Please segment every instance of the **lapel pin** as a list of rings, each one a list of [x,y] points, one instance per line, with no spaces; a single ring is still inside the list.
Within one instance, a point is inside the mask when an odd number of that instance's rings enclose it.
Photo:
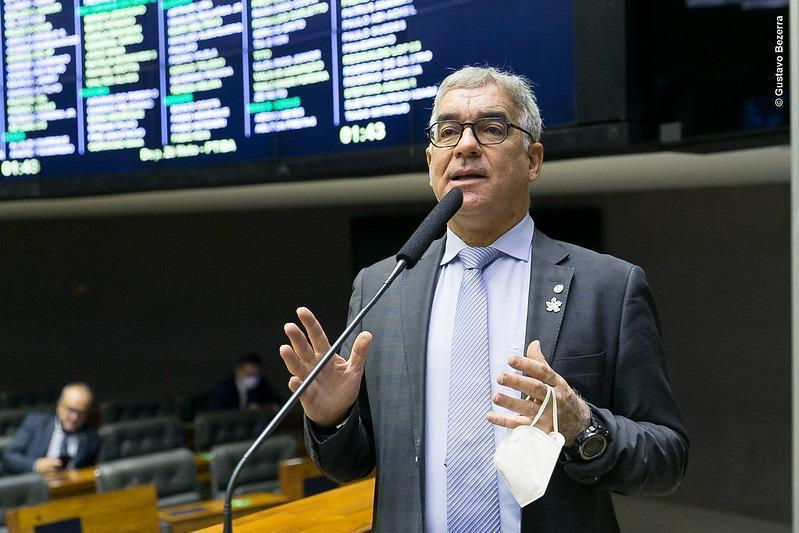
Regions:
[[[560,283],[558,283],[553,287],[553,291],[555,294],[559,294],[563,292],[564,288],[564,285]]]
[[[562,302],[553,297],[551,300],[545,302],[546,304],[546,308],[547,312],[553,312],[557,313],[561,310]]]

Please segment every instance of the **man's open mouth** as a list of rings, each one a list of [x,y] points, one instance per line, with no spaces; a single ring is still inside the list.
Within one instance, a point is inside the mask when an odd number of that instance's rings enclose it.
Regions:
[[[471,180],[476,179],[482,179],[486,176],[479,174],[473,174],[469,173],[469,174],[456,175],[451,177],[450,180],[454,182]]]

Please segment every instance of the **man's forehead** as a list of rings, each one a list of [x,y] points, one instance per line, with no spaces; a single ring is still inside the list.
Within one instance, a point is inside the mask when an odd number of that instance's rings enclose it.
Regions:
[[[516,114],[514,106],[502,90],[495,85],[491,84],[480,87],[474,88],[455,88],[445,93],[436,109],[436,120],[460,119],[466,116],[472,118],[489,117],[499,117],[510,119]]]
[[[85,389],[79,388],[72,388],[65,390],[62,397],[62,401],[65,403],[83,403],[91,400],[91,396]]]

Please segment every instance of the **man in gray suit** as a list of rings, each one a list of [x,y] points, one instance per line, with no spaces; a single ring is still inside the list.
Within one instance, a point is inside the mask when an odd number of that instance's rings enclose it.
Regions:
[[[551,239],[534,228],[529,212],[528,187],[540,174],[543,157],[540,114],[527,80],[492,68],[466,67],[448,76],[439,87],[432,113],[427,152],[431,188],[439,199],[455,186],[463,192],[464,204],[450,222],[445,237],[433,243],[415,267],[405,272],[362,322],[360,334],[324,370],[301,398],[306,417],[306,442],[312,456],[324,473],[339,482],[365,476],[377,467],[373,526],[379,531],[618,531],[610,493],[635,494],[667,493],[678,487],[687,463],[688,438],[667,378],[655,307],[643,270],[627,262]],[[491,464],[494,449],[516,425],[530,424],[548,388],[552,386],[557,400],[559,429],[566,443],[544,496],[521,509]],[[321,326],[308,308],[296,312],[305,331],[291,322],[284,327],[291,345],[281,345],[280,354],[293,376],[288,385],[294,391],[330,344]],[[395,263],[389,258],[361,271],[354,282],[350,318],[374,294]],[[554,428],[549,411],[536,425],[547,433]],[[470,264],[474,256],[487,256],[479,266]]]
[[[24,473],[34,471],[44,475],[66,467],[79,468],[94,465],[99,455],[100,439],[96,432],[86,424],[93,401],[93,393],[85,383],[70,383],[64,387],[58,401],[55,415],[40,413],[33,413],[28,415],[15,433],[11,443],[5,448],[2,459],[7,470],[12,473]]]

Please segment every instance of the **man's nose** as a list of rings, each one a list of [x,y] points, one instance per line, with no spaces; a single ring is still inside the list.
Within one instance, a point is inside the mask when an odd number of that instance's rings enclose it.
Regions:
[[[455,147],[456,156],[473,156],[481,154],[482,147],[478,141],[471,126],[465,126],[460,139]]]

